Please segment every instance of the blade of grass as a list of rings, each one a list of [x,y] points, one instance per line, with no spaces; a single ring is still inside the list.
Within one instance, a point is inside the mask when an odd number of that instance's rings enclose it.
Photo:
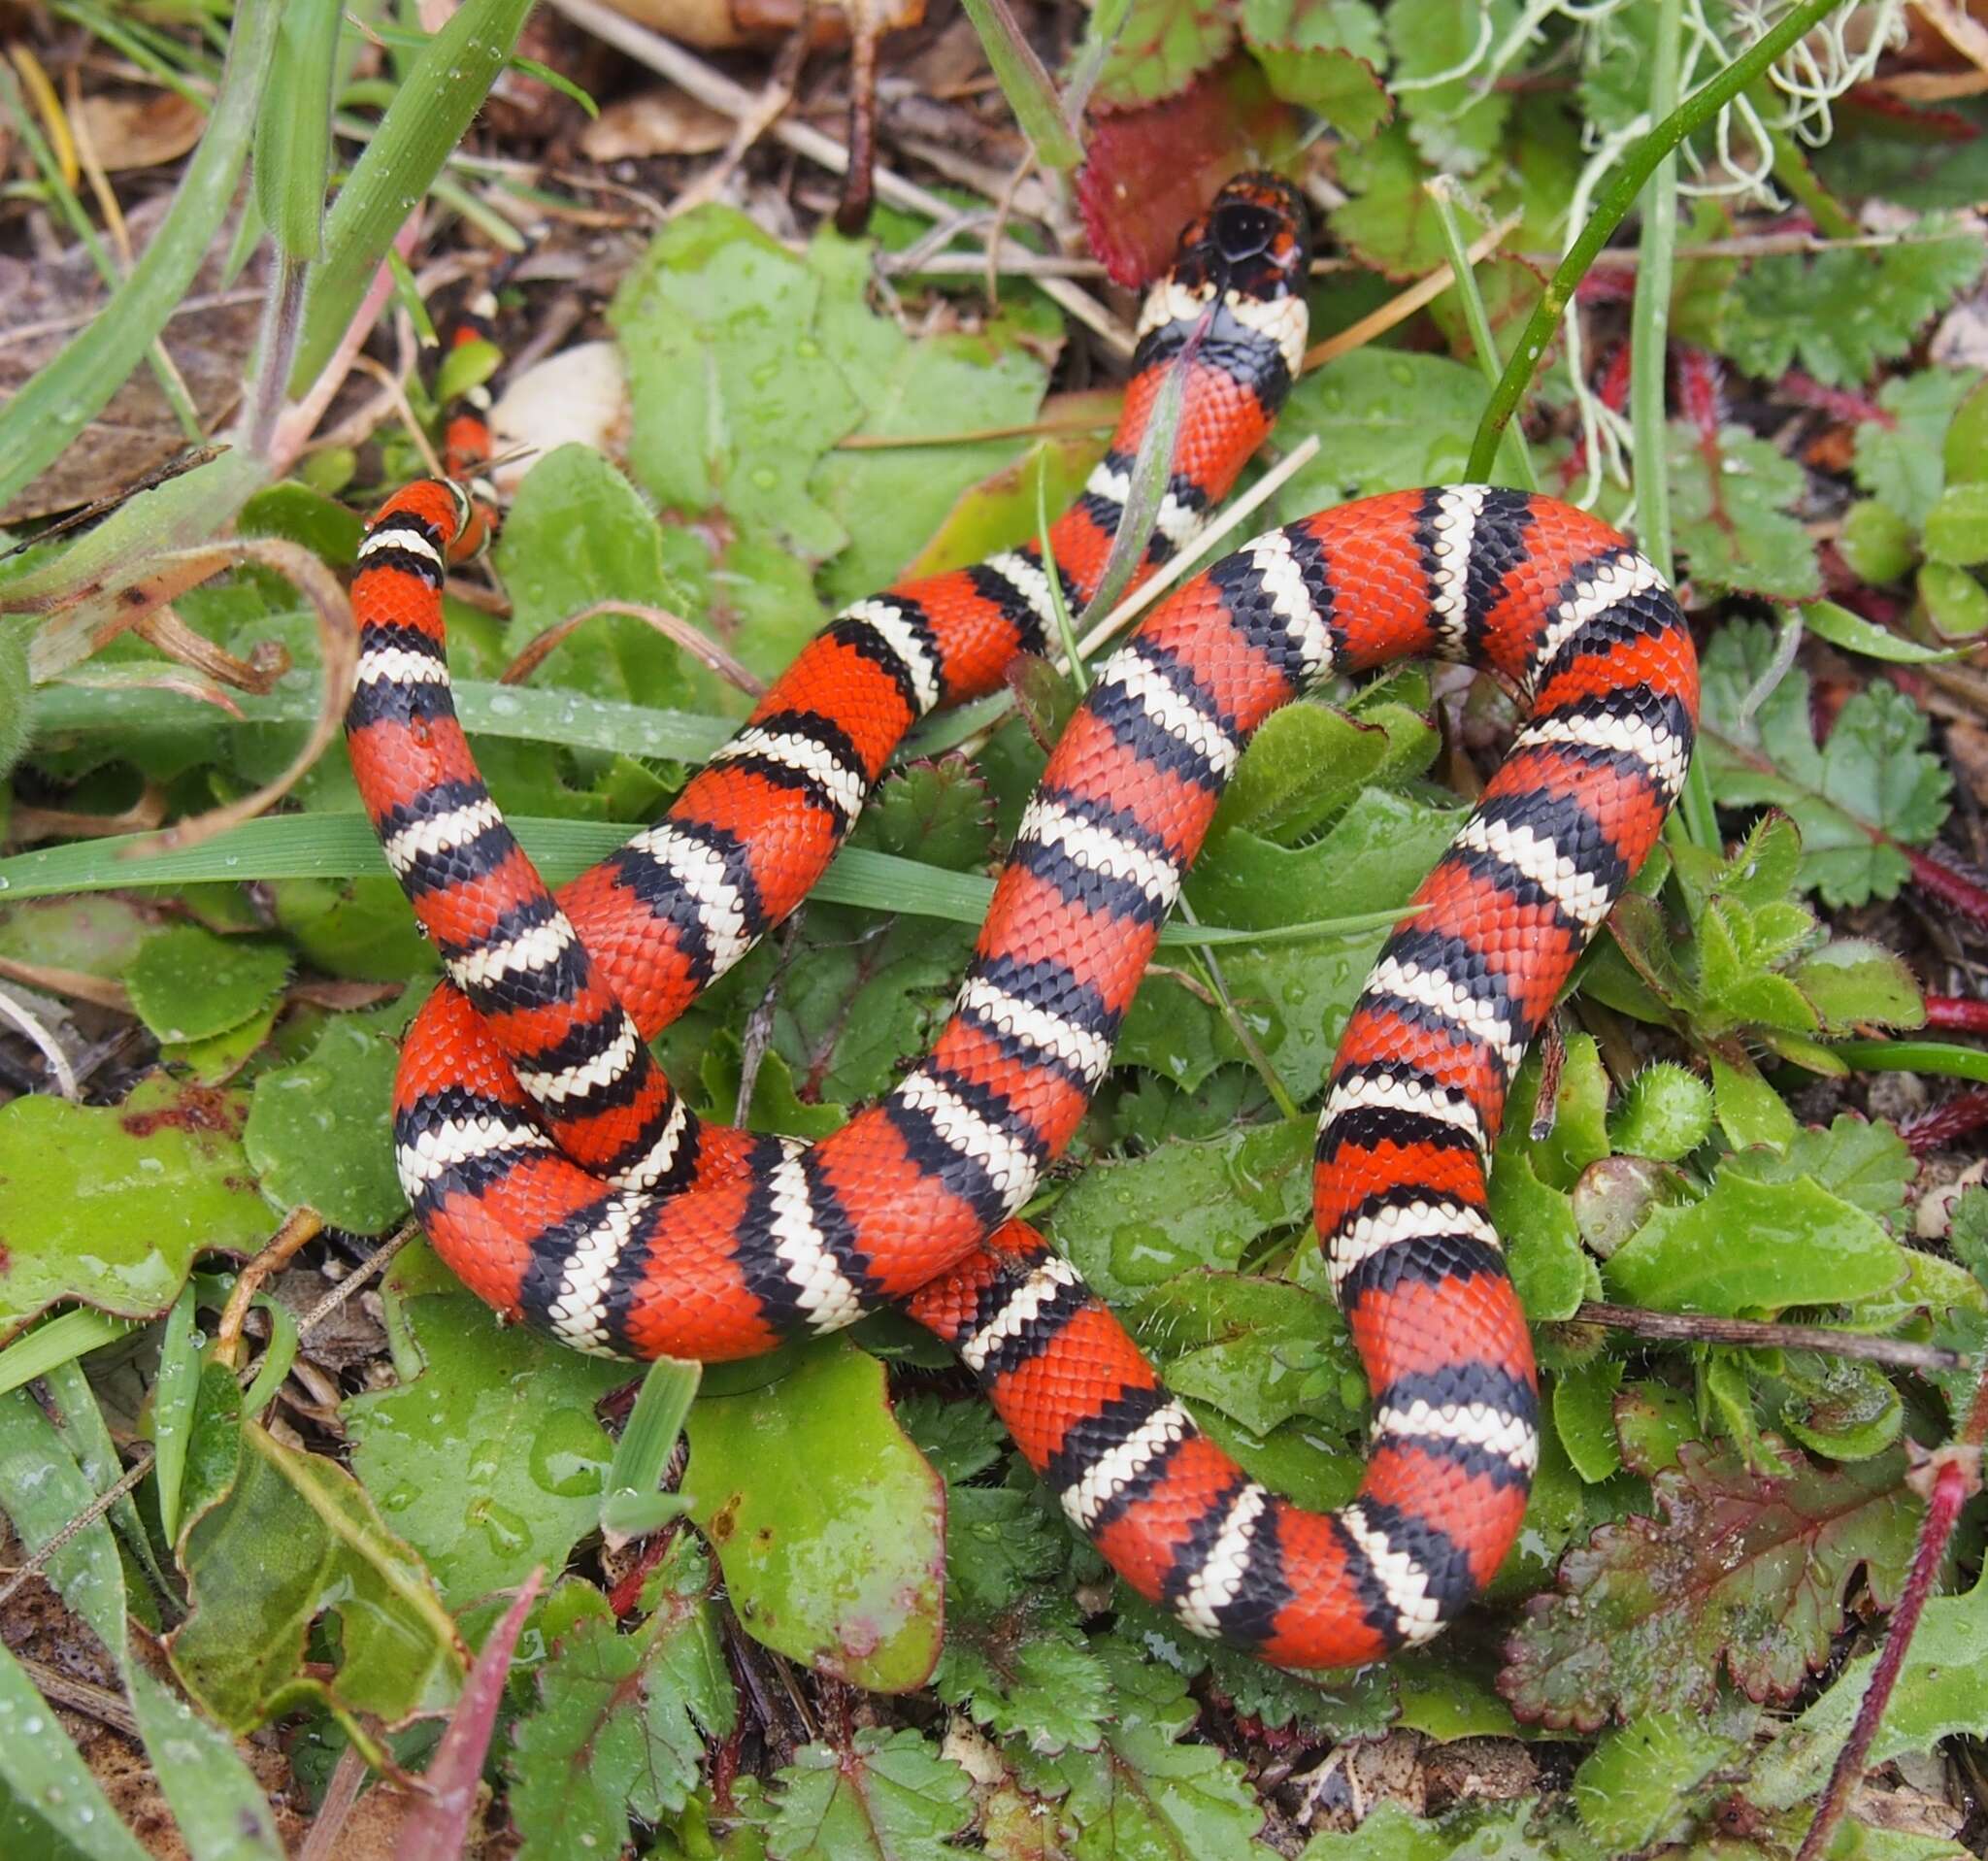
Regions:
[[[0,1396],[26,1385],[61,1363],[69,1362],[131,1333],[136,1323],[85,1309],[76,1309],[49,1319],[21,1335],[0,1351]]]
[[[1988,1050],[1946,1043],[1907,1040],[1863,1040],[1833,1043],[1827,1050],[1856,1071],[1895,1071],[1988,1082]]]
[[[343,24],[343,0],[290,0],[285,8],[257,132],[252,173],[259,211],[282,254],[292,263],[305,263],[320,256],[331,154],[331,115],[339,35]]]
[[[1021,29],[1006,0],[962,0],[1005,97],[1043,165],[1062,172],[1073,168],[1081,160],[1082,150],[1065,116],[1053,81]]]
[[[158,1369],[152,1391],[152,1428],[156,1496],[161,1526],[167,1546],[177,1545],[182,1493],[201,1365],[201,1345],[195,1338],[197,1288],[190,1281],[177,1297],[161,1331]]]
[[[289,378],[290,394],[300,397],[328,363],[363,299],[396,233],[434,180],[512,54],[533,0],[468,0],[420,51],[338,198],[324,226],[324,258],[315,270],[305,309],[303,333]]]
[[[1149,411],[1135,458],[1127,471],[1127,490],[1119,521],[1097,585],[1077,623],[1081,630],[1116,606],[1146,554],[1169,487],[1171,467],[1183,410],[1185,386],[1193,361],[1213,314],[1212,304],[1184,343],[1169,368]]]
[[[0,1723],[7,1731],[0,1739],[0,1777],[16,1803],[31,1811],[30,1826],[40,1821],[89,1861],[146,1861],[147,1850],[123,1825],[57,1718],[5,1643],[0,1643]]]
[[[664,1358],[651,1363],[615,1450],[605,1488],[601,1524],[612,1548],[646,1533],[682,1511],[681,1497],[660,1491],[664,1475],[700,1383],[702,1365]]]
[[[0,891],[10,902],[61,893],[297,878],[386,877],[387,869],[366,816],[355,813],[264,816],[182,850],[150,853],[160,835],[133,835],[66,844],[0,859]],[[953,873],[865,848],[849,847],[838,857],[812,895],[819,901],[977,924],[985,916],[994,883],[982,876]],[[622,845],[631,830],[629,824],[521,817],[511,822],[519,841],[549,882],[560,883]],[[1368,913],[1269,931],[1170,924],[1162,931],[1162,945],[1225,946],[1358,934],[1395,921],[1398,912]]]
[[[1456,183],[1448,176],[1438,176],[1425,184],[1425,190],[1435,208],[1458,295],[1466,316],[1480,368],[1494,390],[1501,373],[1500,355],[1456,211]],[[1515,425],[1508,429],[1505,443],[1514,485],[1536,492],[1539,482],[1522,431]]]
[[[146,353],[186,290],[227,214],[253,134],[258,105],[275,49],[282,8],[280,0],[241,0],[235,12],[227,60],[206,130],[187,165],[180,189],[154,237],[104,310],[0,410],[0,506],[10,501],[65,450],[83,426],[102,410]]]
[[[1802,0],[1743,53],[1698,89],[1632,150],[1602,193],[1592,214],[1553,275],[1499,382],[1474,437],[1465,477],[1472,482],[1487,482],[1505,430],[1518,411],[1577,284],[1631,209],[1660,163],[1845,0]]]

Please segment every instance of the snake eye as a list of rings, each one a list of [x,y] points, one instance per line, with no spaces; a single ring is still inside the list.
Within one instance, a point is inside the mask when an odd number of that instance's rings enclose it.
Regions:
[[[1255,202],[1240,199],[1228,199],[1218,202],[1210,217],[1209,235],[1222,258],[1233,264],[1266,253],[1274,242],[1279,224],[1276,215]]]

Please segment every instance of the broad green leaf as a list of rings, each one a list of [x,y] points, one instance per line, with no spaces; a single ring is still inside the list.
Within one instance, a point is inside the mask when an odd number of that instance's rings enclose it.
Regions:
[[[1441,746],[1429,718],[1402,705],[1387,704],[1351,714],[1334,707],[1303,703],[1285,706],[1267,720],[1247,748],[1222,800],[1210,838],[1237,827],[1285,846],[1303,838],[1343,811],[1368,783],[1398,781],[1424,772]]]
[[[1805,1176],[1836,1195],[1879,1218],[1897,1217],[1903,1210],[1918,1167],[1905,1142],[1891,1124],[1841,1112],[1826,1129],[1804,1127],[1778,1151],[1755,1148],[1725,1160],[1721,1170],[1768,1183],[1787,1183]]]
[[[944,1654],[933,1682],[943,1700],[964,1709],[997,1738],[1026,1737],[1030,1750],[1052,1755],[1069,1748],[1097,1749],[1113,1696],[1104,1662],[1077,1627],[1075,1607],[1065,1598],[1038,1587],[1010,1608],[989,1613],[963,1609],[949,1611]],[[989,1496],[1020,1499],[1024,1496],[998,1492]]]
[[[1730,1762],[1742,1741],[1727,1736],[1698,1713],[1655,1713],[1605,1734],[1576,1770],[1573,1787],[1574,1803],[1585,1831],[1615,1854],[1641,1850],[1663,1839],[1686,1840],[1705,1809],[1702,1788],[1710,1775]]]
[[[1570,1461],[1584,1481],[1593,1485],[1613,1476],[1622,1466],[1615,1430],[1613,1409],[1625,1367],[1616,1358],[1599,1357],[1585,1365],[1560,1373],[1553,1380],[1551,1402],[1554,1424]]]
[[[1360,1369],[1343,1322],[1329,1299],[1286,1281],[1202,1270],[1172,1278],[1141,1302],[1131,1320],[1136,1336],[1161,1362],[1170,1389],[1193,1402],[1213,1406],[1255,1435],[1264,1436],[1300,1413],[1308,1413],[1334,1427],[1349,1430],[1360,1421],[1363,1405],[1357,1395],[1347,1402],[1343,1391],[1361,1389]]]
[[[160,930],[135,899],[119,896],[78,896],[49,898],[12,906],[0,913],[0,956],[23,964],[66,969],[103,980],[125,976],[143,945]]]
[[[335,1019],[327,1024],[306,1060],[262,1074],[254,1083],[245,1134],[245,1146],[268,1198],[285,1211],[309,1206],[334,1225],[361,1234],[381,1233],[403,1216],[408,1206],[394,1168],[391,1130],[391,1091],[399,1052],[394,1042],[347,1020]]]
[[[511,1812],[523,1839],[522,1861],[560,1861],[579,1854],[613,1855],[625,1851],[633,1837],[632,1819],[652,1825],[680,1811],[699,1778],[708,1740],[727,1738],[736,1719],[736,1692],[725,1660],[708,1554],[692,1538],[679,1537],[643,1591],[648,1617],[631,1634],[623,1634],[606,1613],[585,1615],[561,1637],[537,1674],[537,1698],[516,1725],[509,1757]]]
[[[1489,0],[1482,8],[1458,8],[1446,0],[1396,0],[1386,13],[1386,28],[1396,55],[1392,78],[1417,81],[1414,87],[1396,90],[1415,145],[1426,160],[1439,169],[1461,175],[1476,174],[1494,151],[1512,104],[1508,93],[1475,81],[1478,62],[1490,47],[1511,30],[1520,11],[1515,0]],[[1427,82],[1448,73],[1440,83]]]
[[[807,488],[814,463],[858,422],[863,407],[814,329],[823,287],[818,274],[734,210],[708,205],[672,222],[619,286],[610,315],[627,359],[634,414],[629,461],[636,478],[662,505],[698,513],[720,509],[737,524],[784,541],[809,560],[824,560],[847,545],[847,529]]]
[[[496,546],[495,564],[514,605],[504,649],[514,656],[542,630],[597,604],[620,601],[676,611],[683,593],[665,566],[656,517],[625,479],[596,452],[578,445],[565,445],[537,461],[518,488]],[[698,694],[698,683],[681,649],[638,618],[605,613],[586,621],[555,648],[534,676],[536,682],[659,708],[687,708]]]
[[[134,1009],[161,1043],[188,1043],[208,1040],[249,1021],[274,1001],[288,975],[288,957],[279,946],[251,939],[220,937],[195,924],[180,924],[148,939],[139,949],[124,979]]]
[[[1117,406],[1116,396],[1097,403],[1098,417],[1091,431],[1048,435],[1036,439],[1014,461],[964,489],[905,569],[907,577],[924,577],[970,565],[1036,536],[1038,501],[1051,512],[1066,510],[1080,492],[1091,470],[1102,455]],[[1084,396],[1059,396],[1043,409],[1044,418],[1073,416],[1089,402]]]
[[[1956,416],[1979,378],[1974,371],[1927,367],[1898,374],[1881,385],[1874,399],[1882,416],[1861,420],[1855,430],[1853,471],[1859,484],[1909,526],[1923,525],[1947,478],[1940,447],[1951,440],[1966,448],[1968,440]],[[1950,474],[1958,482],[1963,474]]]
[[[1801,826],[1803,881],[1832,906],[1858,905],[1894,895],[1909,872],[1904,857],[1883,836],[1916,846],[1933,838],[1945,818],[1950,780],[1939,760],[1927,751],[1928,719],[1920,708],[1885,681],[1874,681],[1846,702],[1823,745],[1817,745],[1811,720],[1809,678],[1799,666],[1789,671],[1748,716],[1745,701],[1773,666],[1773,633],[1764,623],[1742,622],[1723,628],[1705,655],[1705,729],[1701,741],[1716,796],[1728,807],[1780,807]]]
[[[1791,1306],[1847,1304],[1883,1293],[1900,1282],[1907,1266],[1901,1249],[1872,1217],[1806,1176],[1769,1184],[1729,1166],[1720,1170],[1707,1196],[1689,1207],[1663,1207],[1605,1263],[1604,1276],[1612,1293],[1627,1302],[1666,1311],[1736,1315],[1744,1313],[1775,1313]]]
[[[595,1524],[613,1446],[593,1412],[602,1395],[632,1380],[636,1367],[574,1353],[528,1330],[505,1325],[467,1294],[404,1298],[398,1315],[423,1361],[421,1372],[395,1387],[350,1396],[341,1408],[353,1447],[351,1469],[390,1525],[427,1564],[446,1606],[454,1610],[518,1582],[535,1567],[562,1568],[576,1541]]]
[[[1653,1485],[1662,1517],[1634,1516],[1605,1527],[1562,1562],[1559,1589],[1522,1619],[1499,1684],[1523,1719],[1592,1731],[1612,1717],[1638,1722],[1652,1712],[1704,1711],[1713,1704],[1722,1672],[1755,1700],[1790,1699],[1826,1658],[1841,1625],[1843,1592],[1860,1570],[1879,1607],[1895,1599],[1911,1555],[1920,1508],[1902,1484],[1903,1456],[1896,1452],[1853,1466],[1817,1466],[1799,1460],[1787,1476],[1756,1472],[1737,1450],[1689,1445],[1677,1470],[1657,1474]]]
[[[190,1692],[227,1728],[240,1733],[316,1698],[392,1721],[449,1704],[466,1666],[464,1649],[423,1566],[385,1526],[367,1492],[327,1458],[288,1448],[252,1422],[241,1429],[242,1452],[234,1487],[189,1528],[182,1551],[193,1611],[168,1640],[174,1669]],[[339,1618],[338,1655],[324,1678],[306,1671],[309,1631],[326,1610]]]
[[[756,1639],[798,1661],[876,1691],[906,1692],[924,1684],[939,1654],[944,1579],[943,1486],[890,1414],[882,1365],[842,1338],[803,1349],[780,1380],[742,1395],[701,1398],[689,1417],[690,1461],[683,1481],[695,1520],[713,1545],[739,1620]]]
[[[1098,102],[1120,109],[1154,103],[1176,95],[1221,59],[1234,42],[1236,27],[1228,12],[1195,4],[1193,0],[1133,0],[1115,43],[1106,57],[1095,92]]]
[[[1395,106],[1377,73],[1387,58],[1379,19],[1366,0],[1244,0],[1241,15],[1242,37],[1276,95],[1322,117],[1342,138],[1359,142],[1390,122]]]
[[[1658,1062],[1635,1076],[1625,1088],[1620,1106],[1610,1123],[1610,1140],[1618,1150],[1642,1157],[1674,1162],[1699,1147],[1710,1134],[1713,1099],[1708,1085],[1695,1074],[1673,1063]]]
[[[1988,1696],[1988,1581],[1980,1579],[1965,1594],[1934,1598],[1925,1608],[1869,1753],[1868,1766],[1874,1769],[1901,1755],[1930,1750],[1948,1736],[1978,1736],[1982,1699]],[[1771,1809],[1793,1807],[1819,1792],[1848,1733],[1879,1656],[1874,1650],[1850,1661],[1823,1696],[1807,1708],[1761,1756],[1746,1787],[1749,1799]]]
[[[1309,434],[1321,440],[1320,452],[1287,482],[1276,499],[1276,520],[1284,522],[1368,494],[1454,481],[1462,472],[1486,395],[1483,380],[1475,370],[1441,356],[1366,348],[1342,356],[1301,378],[1289,397],[1277,432],[1288,445]]]
[[[804,1745],[777,1776],[778,1791],[763,1818],[767,1854],[775,1861],[949,1861],[958,1851],[947,1839],[965,1828],[972,1816],[972,1783],[966,1772],[913,1729],[859,1729],[845,1747],[818,1742]]]
[[[1845,511],[1837,537],[1839,551],[1854,575],[1868,583],[1879,584],[1903,579],[1919,559],[1918,532],[1912,523],[1876,498],[1858,500]],[[1839,631],[1862,637],[1922,653],[1932,649],[1917,647],[1828,601],[1807,604],[1803,610],[1805,620],[1827,639]],[[1858,624],[1846,627],[1844,616]]]
[[[1786,600],[1807,600],[1822,592],[1815,546],[1800,521],[1789,514],[1804,490],[1804,470],[1772,444],[1734,424],[1721,429],[1715,447],[1707,447],[1693,421],[1679,419],[1670,423],[1668,456],[1677,546],[1686,558],[1695,583]]]
[[[42,1697],[10,1648],[0,1642],[0,1836],[27,1843],[26,1823],[43,1830],[64,1844],[60,1850],[50,1849],[50,1861],[82,1856],[90,1861],[144,1861],[149,1852],[124,1826],[52,1710]]]
[[[1898,244],[1872,249],[1841,248],[1811,256],[1773,254],[1753,258],[1704,314],[1681,316],[1678,332],[1689,340],[1706,340],[1750,375],[1775,379],[1796,362],[1829,386],[1855,387],[1869,380],[1880,362],[1903,355],[1921,327],[1973,282],[1983,267],[1983,247],[1978,231],[1928,222]]]
[[[1934,562],[1971,567],[1988,560],[1988,482],[1965,482],[1947,487],[1927,515],[1924,529],[1925,554]]]
[[[1068,1751],[1053,1759],[1029,1759],[1020,1770],[1025,1785],[1055,1800],[1045,1810],[1059,1846],[1080,1855],[1150,1857],[1150,1861],[1256,1861],[1261,1852],[1254,1840],[1265,1814],[1245,1781],[1242,1767],[1207,1745],[1180,1742],[1199,1712],[1180,1675],[1162,1662],[1142,1660],[1120,1642],[1101,1645],[1119,1704],[1099,1751]]]
[[[1056,1206],[1052,1226],[1063,1249],[1100,1297],[1122,1304],[1192,1268],[1238,1269],[1247,1246],[1266,1231],[1302,1221],[1309,1206],[1313,1120],[1304,1118],[1232,1133],[1209,1143],[1169,1142],[1143,1157],[1100,1163],[1084,1173]]]
[[[23,1096],[0,1109],[0,1179],[9,1210],[0,1273],[0,1330],[14,1327],[58,1300],[76,1299],[120,1316],[154,1316],[171,1305],[196,1254],[204,1250],[250,1252],[266,1239],[276,1223],[258,1194],[239,1137],[246,1104],[242,1095],[153,1077],[139,1084],[120,1107],[84,1107],[43,1096]]]

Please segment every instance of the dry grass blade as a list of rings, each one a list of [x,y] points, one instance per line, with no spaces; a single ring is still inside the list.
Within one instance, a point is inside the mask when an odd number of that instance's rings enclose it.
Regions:
[[[1369,344],[1431,303],[1457,281],[1453,267],[1447,262],[1343,330],[1311,347],[1304,357],[1303,372],[1308,372]],[[1481,235],[1467,250],[1472,264],[1479,263],[1497,249],[1521,221],[1522,216],[1513,212]]]
[[[282,798],[337,736],[356,671],[357,638],[347,591],[318,557],[297,545],[278,539],[236,539],[196,550],[178,552],[166,558],[166,572],[188,571],[191,586],[238,561],[255,562],[283,576],[307,598],[316,615],[322,673],[320,711],[292,763],[268,783],[231,803],[176,824],[145,844],[149,851],[166,851],[192,847],[264,812]]]
[[[667,609],[637,603],[607,601],[593,604],[548,626],[533,637],[506,668],[498,682],[516,685],[528,678],[555,648],[587,621],[606,615],[622,615],[640,620],[746,694],[756,698],[765,691],[764,681],[688,620]]]

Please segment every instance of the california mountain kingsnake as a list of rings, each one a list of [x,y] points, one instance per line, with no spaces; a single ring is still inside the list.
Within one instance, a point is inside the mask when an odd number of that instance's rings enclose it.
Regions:
[[[445,565],[481,543],[482,519],[462,491],[426,481],[389,499],[369,526],[354,585],[362,650],[348,728],[352,762],[386,855],[447,972],[409,1033],[394,1101],[398,1171],[438,1253],[488,1303],[587,1352],[729,1360],[895,1302],[957,1349],[1068,1514],[1135,1588],[1197,1631],[1302,1668],[1361,1663],[1431,1635],[1483,1587],[1517,1534],[1538,1454],[1536,1380],[1527,1328],[1486,1212],[1486,1164],[1512,1075],[1576,959],[1652,847],[1682,783],[1696,728],[1697,669],[1685,622],[1656,572],[1600,521],[1552,500],[1471,485],[1374,497],[1262,535],[1176,590],[1097,672],[1024,816],[950,1021],[893,1093],[813,1147],[699,1121],[666,1081],[644,1044],[808,895],[912,723],[996,687],[1013,654],[1045,651],[1053,615],[1041,553],[1030,546],[853,604],[812,642],[659,821],[553,897],[520,851],[479,777],[449,699],[440,597]],[[1369,978],[1332,1071],[1316,1145],[1315,1221],[1374,1394],[1373,1453],[1358,1499],[1335,1514],[1307,1513],[1252,1482],[1168,1394],[1119,1323],[1016,1213],[1075,1135],[1165,919],[1244,746],[1265,717],[1325,680],[1411,655],[1490,666],[1531,703],[1515,744]],[[1149,297],[1122,421],[1085,494],[1053,529],[1054,559],[1074,610],[1099,580],[1149,409],[1176,357],[1188,371],[1169,494],[1146,563],[1183,549],[1268,431],[1304,352],[1306,249],[1302,211],[1284,183],[1256,175],[1228,185]]]

